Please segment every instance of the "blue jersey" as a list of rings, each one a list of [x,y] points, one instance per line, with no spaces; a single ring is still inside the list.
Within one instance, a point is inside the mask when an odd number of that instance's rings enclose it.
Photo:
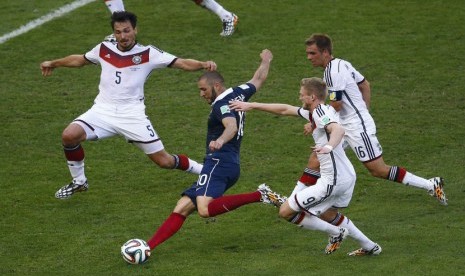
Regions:
[[[235,100],[244,101],[248,101],[252,95],[256,92],[256,88],[252,83],[247,83],[236,87],[228,89],[218,96],[212,104],[212,109],[208,119],[208,129],[206,143],[206,153],[208,157],[220,157],[224,160],[227,160],[231,162],[239,163],[239,155],[241,142],[244,132],[245,116],[245,112],[238,112],[229,108],[229,102]],[[210,151],[208,146],[212,140],[216,140],[223,132],[225,128],[221,120],[227,117],[235,117],[238,129],[238,131],[232,139],[222,146],[220,150],[213,152]]]
[[[218,96],[212,104],[212,109],[208,121],[208,129],[206,143],[206,156],[204,160],[203,168],[196,183],[194,183],[191,187],[184,191],[182,195],[188,196],[194,204],[197,204],[196,197],[201,196],[216,198],[221,196],[236,183],[240,175],[240,164],[239,155],[241,142],[244,132],[245,112],[239,112],[229,109],[229,102],[235,100],[248,101],[252,95],[256,92],[256,88],[253,84],[247,83],[236,87],[228,89]],[[212,140],[216,140],[223,132],[225,128],[222,123],[222,119],[227,117],[235,117],[238,128],[238,132],[233,138],[222,146],[222,148],[214,152],[210,152],[208,145]]]

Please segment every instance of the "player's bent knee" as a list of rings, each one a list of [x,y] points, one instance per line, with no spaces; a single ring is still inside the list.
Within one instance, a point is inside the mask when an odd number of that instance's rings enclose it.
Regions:
[[[74,146],[78,144],[86,139],[86,133],[84,129],[79,125],[74,123],[72,123],[65,128],[62,134],[62,141],[63,145],[68,146]]]
[[[199,206],[197,207],[198,215],[203,218],[207,218],[211,217],[209,215],[208,208],[202,208]]]
[[[187,217],[188,216],[193,212],[194,212],[196,208],[194,204],[190,198],[186,196],[182,196],[178,201],[174,209],[173,210],[174,213],[178,213],[182,215]]]
[[[280,208],[279,211],[279,216],[284,219],[287,220],[291,219],[295,214],[296,212],[290,208],[286,201]]]
[[[66,146],[73,146],[78,144],[81,142],[78,136],[73,132],[72,131],[68,131],[65,129],[62,134],[62,144]]]

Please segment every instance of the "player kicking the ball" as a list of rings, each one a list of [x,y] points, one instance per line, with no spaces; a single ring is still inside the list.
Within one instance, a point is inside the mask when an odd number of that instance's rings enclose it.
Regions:
[[[217,72],[206,72],[199,78],[198,85],[201,97],[205,99],[212,108],[208,118],[208,122],[206,155],[204,165],[197,182],[183,192],[173,211],[147,243],[152,250],[179,231],[187,217],[196,211],[202,218],[214,217],[251,203],[262,202],[278,206],[286,199],[273,192],[264,184],[260,185],[258,190],[250,193],[230,195],[223,194],[238,181],[240,173],[240,148],[244,131],[245,113],[229,109],[229,102],[234,100],[247,101],[260,88],[267,77],[273,54],[268,50],[263,50],[261,54],[261,63],[251,80],[238,86],[226,89],[223,77]]]
[[[230,104],[231,108],[238,111],[260,110],[280,115],[295,116],[303,117],[315,126],[312,134],[315,141],[314,152],[317,156],[320,166],[321,176],[314,185],[307,186],[299,181],[288,200],[280,206],[279,214],[283,218],[306,229],[323,231],[329,234],[329,242],[325,249],[325,254],[330,254],[339,248],[343,240],[348,236],[354,239],[360,244],[361,248],[348,253],[350,256],[377,255],[381,253],[381,247],[372,241],[359,230],[350,219],[339,212],[339,208],[347,208],[351,200],[356,178],[355,170],[344,152],[341,142],[344,136],[344,129],[337,123],[334,109],[324,104],[327,94],[326,84],[319,78],[302,79],[299,97],[303,104],[302,108],[284,104],[249,103],[236,101]]]

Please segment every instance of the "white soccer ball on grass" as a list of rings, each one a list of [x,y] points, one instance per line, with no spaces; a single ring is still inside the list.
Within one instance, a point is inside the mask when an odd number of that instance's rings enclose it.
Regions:
[[[121,253],[124,260],[130,264],[142,264],[146,262],[149,258],[151,253],[150,248],[148,245],[144,240],[140,239],[131,239],[121,246]]]

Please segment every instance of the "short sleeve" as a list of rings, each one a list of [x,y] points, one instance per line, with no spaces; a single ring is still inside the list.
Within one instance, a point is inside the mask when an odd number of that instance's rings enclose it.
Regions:
[[[307,121],[311,121],[311,115],[309,111],[310,110],[302,109],[304,108],[299,108],[298,111],[298,115],[303,118],[307,120]]]
[[[251,83],[246,83],[239,86],[238,86],[241,90],[242,88],[242,92],[245,97],[243,101],[248,101],[256,92],[256,87]]]
[[[317,128],[323,128],[327,125],[331,123],[337,122],[337,119],[333,116],[333,112],[330,110],[328,106],[324,105],[319,105],[318,107],[314,109],[312,116],[312,117]]]
[[[151,61],[154,68],[164,68],[170,66],[177,58],[176,56],[169,53],[163,51],[152,45],[149,45],[150,49],[150,61]]]
[[[86,59],[91,62],[95,64],[100,64],[100,61],[99,56],[101,44],[100,44],[96,46],[84,55],[85,59]]]

